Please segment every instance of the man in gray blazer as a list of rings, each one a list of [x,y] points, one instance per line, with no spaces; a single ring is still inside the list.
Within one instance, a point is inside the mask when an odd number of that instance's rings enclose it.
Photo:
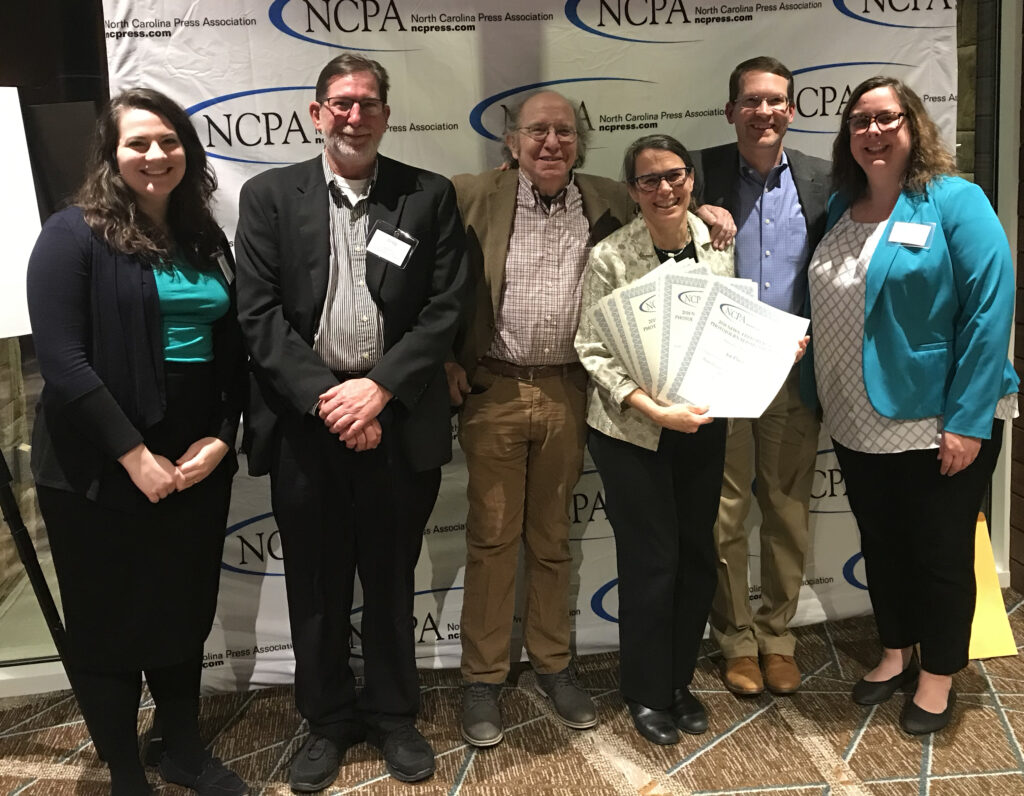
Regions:
[[[808,541],[808,509],[819,425],[817,414],[800,402],[798,365],[763,415],[757,419],[731,419],[716,539],[719,553],[719,580],[711,615],[712,633],[724,655],[723,679],[728,689],[743,696],[761,693],[765,686],[779,695],[797,691],[802,679],[794,658],[795,638],[787,626],[796,611]],[[828,162],[782,146],[783,138],[795,112],[792,72],[774,58],[762,56],[739,63],[730,76],[726,118],[735,126],[737,142],[694,153],[704,201],[729,209],[736,221],[736,276],[757,281],[760,300],[793,314],[803,314],[807,295],[807,265],[823,233],[830,167]],[[751,503],[752,481],[762,516],[760,529],[761,607],[752,614],[748,578],[748,541],[744,525]]]

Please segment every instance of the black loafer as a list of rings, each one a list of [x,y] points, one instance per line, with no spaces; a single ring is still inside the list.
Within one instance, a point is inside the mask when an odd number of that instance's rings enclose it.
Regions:
[[[672,715],[669,711],[653,709],[627,699],[626,703],[637,731],[650,742],[661,745],[669,745],[677,743],[679,739],[678,731]]]
[[[940,713],[932,713],[920,707],[914,703],[912,697],[906,701],[901,716],[901,727],[908,733],[914,735],[922,735],[936,732],[946,727],[952,717],[956,699],[955,691],[951,689],[949,693],[946,708]]]
[[[708,717],[704,705],[686,688],[674,690],[673,701],[670,711],[676,727],[680,730],[689,734],[702,734],[708,730]]]
[[[909,688],[918,680],[920,669],[916,657],[912,657],[906,669],[897,675],[884,681],[873,682],[862,679],[855,684],[851,692],[852,701],[861,705],[873,705],[880,704],[886,701],[900,688]]]
[[[250,792],[247,784],[216,757],[209,757],[198,772],[190,771],[178,765],[169,754],[164,753],[159,764],[159,774],[168,783],[179,784],[191,789],[199,796],[247,796]]]

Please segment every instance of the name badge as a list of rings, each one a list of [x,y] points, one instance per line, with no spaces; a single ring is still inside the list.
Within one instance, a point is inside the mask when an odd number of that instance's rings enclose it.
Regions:
[[[935,222],[928,223],[894,222],[890,231],[889,242],[929,250],[934,233]]]
[[[231,285],[233,283],[235,275],[223,251],[217,250],[214,256],[227,285]]]
[[[374,223],[369,236],[366,251],[400,268],[406,267],[418,243],[416,238],[388,223],[379,220]]]

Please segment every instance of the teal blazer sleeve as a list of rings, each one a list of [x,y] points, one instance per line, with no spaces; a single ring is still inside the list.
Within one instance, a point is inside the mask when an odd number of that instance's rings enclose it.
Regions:
[[[1016,389],[1020,381],[1007,357],[1015,296],[1012,260],[1007,238],[986,196],[977,186],[957,177],[943,177],[932,182],[924,193],[902,193],[871,260],[866,277],[863,364],[866,391],[873,406],[881,415],[902,420],[942,415],[944,430],[972,437],[989,438],[997,400]],[[891,241],[892,229],[897,221],[935,226],[929,245],[916,247]],[[830,205],[829,227],[843,211],[841,200]]]

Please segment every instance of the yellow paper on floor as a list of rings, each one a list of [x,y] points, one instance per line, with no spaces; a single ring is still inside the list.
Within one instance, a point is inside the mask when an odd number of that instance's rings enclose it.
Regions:
[[[975,572],[977,592],[977,600],[972,624],[969,657],[974,659],[1016,655],[1017,651],[999,586],[994,559],[984,515],[979,514],[976,530],[975,559]]]

